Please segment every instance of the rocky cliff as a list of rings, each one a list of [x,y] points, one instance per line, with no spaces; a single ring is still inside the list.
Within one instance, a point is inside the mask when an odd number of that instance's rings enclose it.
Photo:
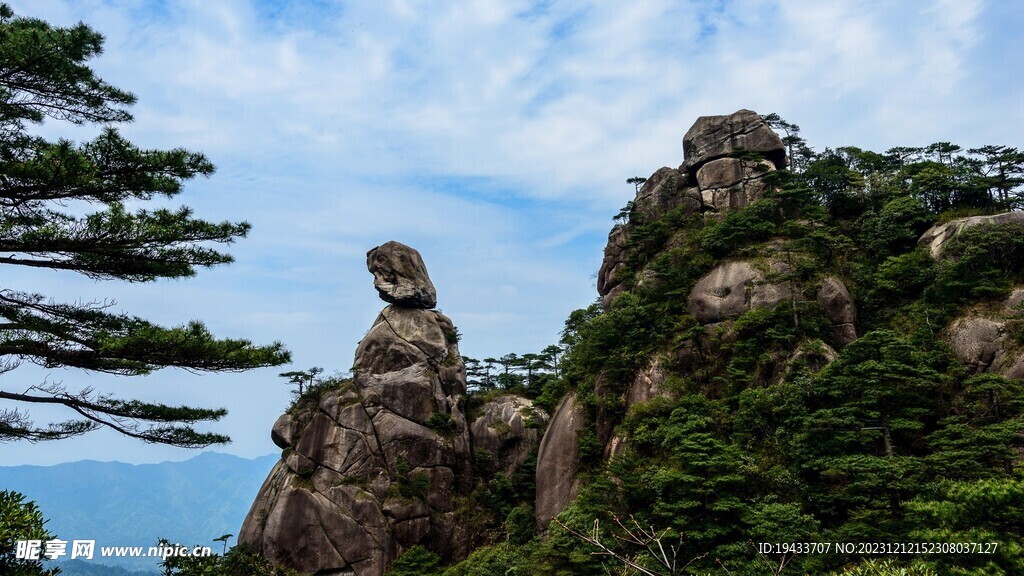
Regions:
[[[842,279],[825,275],[804,276],[796,272],[803,250],[779,238],[770,238],[751,249],[743,257],[726,260],[700,276],[684,298],[691,318],[698,325],[707,327],[706,336],[695,339],[674,350],[655,353],[651,361],[626,382],[614,382],[617,377],[604,373],[597,375],[598,406],[591,418],[607,457],[620,452],[628,440],[613,431],[622,414],[635,405],[666,393],[661,387],[666,375],[662,365],[669,361],[679,371],[710,372],[721,366],[728,356],[723,349],[736,339],[735,321],[745,313],[757,309],[771,309],[782,303],[811,304],[829,325],[825,341],[801,343],[823,358],[835,359],[836,351],[857,338],[856,307]],[[677,220],[696,219],[712,223],[763,198],[770,189],[768,174],[785,166],[785,149],[780,138],[755,111],[740,110],[730,115],[700,117],[683,137],[684,160],[678,168],[662,167],[648,177],[631,204],[627,221],[611,230],[596,284],[605,311],[610,310],[616,297],[626,292],[656,290],[661,275],[652,265],[657,254],[638,257],[650,228],[670,215]],[[537,523],[542,530],[575,496],[578,489],[577,438],[588,422],[582,408],[571,395],[557,408],[540,449],[537,471]],[[796,362],[806,360],[807,353],[795,348],[784,352],[764,367],[758,379],[766,383],[776,380]],[[664,254],[685,243],[687,231],[672,232],[658,252]]]
[[[273,426],[271,437],[282,450],[282,457],[266,479],[241,528],[239,539],[276,564],[316,575],[341,574],[380,576],[397,557],[415,545],[422,545],[449,562],[466,556],[472,528],[459,510],[474,489],[472,458],[474,441],[465,414],[466,374],[453,321],[431,308],[436,305],[436,293],[419,252],[398,242],[389,242],[367,252],[367,265],[381,298],[388,302],[356,349],[351,380],[329,381],[308,391]],[[548,416],[526,399],[507,394],[482,405],[471,429],[478,450],[485,450],[502,473],[513,474],[536,449]]]
[[[421,543],[450,560],[466,555],[467,534],[456,518],[455,502],[472,490],[469,431],[464,414],[465,373],[453,323],[441,313],[428,309],[436,304],[435,291],[418,251],[393,241],[368,252],[367,264],[381,297],[388,303],[356,350],[351,380],[298,404],[275,423],[271,437],[283,449],[282,458],[269,475],[242,526],[239,538],[276,563],[308,573],[379,576],[402,551]]]

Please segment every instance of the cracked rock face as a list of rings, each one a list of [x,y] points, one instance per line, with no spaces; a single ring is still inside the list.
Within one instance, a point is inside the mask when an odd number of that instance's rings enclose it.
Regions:
[[[436,311],[392,305],[383,310],[357,348],[353,365],[355,377],[283,414],[273,426],[272,440],[283,449],[282,458],[268,476],[241,528],[239,538],[276,564],[306,573],[381,576],[394,559],[413,546],[424,545],[448,560],[459,560],[467,554],[468,534],[455,509],[455,499],[472,492],[469,428],[464,415],[465,371],[451,320]],[[409,249],[427,281],[426,271],[414,250]]]
[[[408,246],[394,241],[390,241],[367,252],[367,268],[374,276],[374,286],[383,300],[398,306],[429,309],[436,307],[436,293],[419,252]]]

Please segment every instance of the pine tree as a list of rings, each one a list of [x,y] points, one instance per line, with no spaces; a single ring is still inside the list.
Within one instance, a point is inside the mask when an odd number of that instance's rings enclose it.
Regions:
[[[85,62],[102,53],[103,37],[82,22],[70,28],[55,28],[41,20],[15,16],[6,4],[0,6],[0,264],[76,272],[96,280],[139,282],[194,276],[197,268],[232,262],[232,257],[209,246],[228,243],[248,233],[249,223],[211,222],[193,218],[190,208],[148,210],[133,208],[141,202],[179,194],[183,181],[212,174],[215,167],[201,154],[181,149],[142,150],[120,135],[112,125],[132,121],[128,109],[136,97],[97,78]],[[34,441],[67,438],[105,426],[144,441],[194,448],[229,441],[225,435],[195,432],[193,423],[220,419],[226,411],[115,399],[86,388],[74,393],[63,384],[46,383],[33,385],[10,380],[10,372],[26,361],[48,368],[69,367],[116,375],[141,375],[166,366],[196,371],[238,371],[285,363],[290,357],[280,343],[259,347],[246,340],[215,338],[203,324],[194,321],[180,327],[162,327],[133,316],[109,311],[111,301],[59,304],[41,294],[0,287],[0,373],[9,375],[0,389],[0,441],[18,439]],[[90,142],[49,141],[28,131],[45,120],[104,125],[100,135]],[[38,426],[14,403],[61,405],[76,413],[76,419]]]

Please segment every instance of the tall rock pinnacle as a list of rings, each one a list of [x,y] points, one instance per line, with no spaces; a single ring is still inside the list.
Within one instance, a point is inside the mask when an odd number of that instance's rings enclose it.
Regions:
[[[368,266],[381,297],[392,304],[383,310],[356,349],[352,378],[334,381],[324,390],[307,392],[274,425],[271,437],[283,450],[281,461],[272,469],[243,524],[238,538],[275,563],[307,573],[381,576],[393,560],[413,546],[424,545],[449,562],[466,556],[470,535],[456,508],[457,499],[470,495],[473,482],[469,431],[463,407],[466,390],[465,368],[457,344],[457,333],[450,319],[433,310],[437,298],[420,255],[414,249],[393,241],[368,252]]]

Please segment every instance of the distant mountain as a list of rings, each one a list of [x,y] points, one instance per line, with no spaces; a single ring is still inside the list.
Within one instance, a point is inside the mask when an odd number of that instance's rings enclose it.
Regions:
[[[157,572],[155,568],[142,571],[129,570],[122,567],[99,563],[95,561],[85,561],[77,559],[60,563],[61,572],[61,576],[158,576],[159,572]]]
[[[0,488],[18,491],[37,503],[48,520],[47,529],[62,539],[96,539],[97,555],[89,564],[117,565],[132,570],[155,571],[158,561],[150,558],[98,558],[99,546],[154,546],[160,537],[186,545],[209,545],[219,551],[220,545],[211,540],[224,534],[236,534],[265,477],[278,459],[278,455],[270,455],[251,460],[221,453],[205,452],[187,461],[137,465],[114,462],[83,461],[52,466],[0,466]],[[68,574],[91,574],[78,567],[68,566]]]

